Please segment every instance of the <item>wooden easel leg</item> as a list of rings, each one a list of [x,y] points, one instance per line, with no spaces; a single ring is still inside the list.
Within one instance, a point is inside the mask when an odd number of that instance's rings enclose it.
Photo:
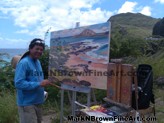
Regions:
[[[121,86],[121,64],[119,63],[118,62],[117,67],[116,76],[118,76],[117,79],[117,84],[116,82],[117,86],[117,91],[116,89],[117,93],[116,95],[118,96],[116,96],[117,98],[116,97],[117,102],[120,102],[120,98],[121,92],[120,94]]]
[[[70,103],[70,105],[72,101],[70,100],[72,100],[71,97],[69,89],[67,92],[69,101]]]
[[[137,112],[138,110],[138,83],[137,76],[134,75],[134,79],[135,89],[135,95],[136,107]]]
[[[60,123],[63,123],[63,108],[64,96],[64,90],[62,88],[61,93],[61,106],[60,119]]]
[[[91,95],[91,90],[88,94],[87,92],[87,106],[90,107]]]
[[[75,105],[76,97],[76,91],[72,91],[72,116],[75,117],[76,103]],[[75,123],[75,121],[71,122],[74,123]]]
[[[95,94],[95,89],[92,88],[90,94],[91,92],[91,95],[93,99],[94,104],[97,104],[97,102]]]

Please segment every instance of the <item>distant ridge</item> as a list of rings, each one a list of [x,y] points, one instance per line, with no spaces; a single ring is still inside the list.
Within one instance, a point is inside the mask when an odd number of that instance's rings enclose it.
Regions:
[[[118,33],[118,32],[124,35],[127,35],[136,37],[145,38],[151,35],[152,35],[152,31],[153,27],[157,21],[161,20],[159,19],[158,19],[148,16],[146,16],[140,13],[121,13],[123,14],[118,14],[110,17],[110,18],[107,20],[111,22],[111,31],[112,35]]]
[[[119,24],[117,23],[127,25],[131,25],[139,27],[143,27],[147,28],[152,29],[154,25],[159,19],[154,18],[149,16],[144,15],[140,13],[121,13],[123,14],[118,14],[110,17],[108,20],[109,21],[113,23],[114,24]]]

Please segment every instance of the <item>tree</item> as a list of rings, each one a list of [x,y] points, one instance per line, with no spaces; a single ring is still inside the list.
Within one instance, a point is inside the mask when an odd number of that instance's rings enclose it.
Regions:
[[[164,18],[159,21],[154,25],[152,35],[154,35],[163,36],[164,38]]]
[[[112,36],[110,44],[110,58],[118,58],[131,56],[135,57],[140,55],[143,54],[144,51],[141,50],[145,48],[145,44],[146,44],[144,40],[139,38],[135,38],[131,36],[125,36],[119,33],[116,33],[116,34]]]
[[[48,71],[49,57],[49,49],[47,45],[40,59],[43,71],[44,75],[44,79],[45,77],[47,80],[48,76]]]

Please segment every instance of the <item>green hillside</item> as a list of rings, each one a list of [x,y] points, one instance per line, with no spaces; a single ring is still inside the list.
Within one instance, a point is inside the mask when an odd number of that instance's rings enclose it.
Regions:
[[[109,20],[111,22],[112,28],[111,32],[110,55],[111,58],[125,58],[126,62],[130,63],[135,64],[135,65],[144,63],[151,64],[153,67],[155,72],[154,73],[155,77],[157,77],[164,76],[164,69],[163,65],[164,61],[164,38],[161,38],[157,40],[149,39],[145,38],[152,35],[153,26],[160,20],[158,19],[143,15],[139,13],[136,14],[132,13],[123,13],[125,14],[120,14],[112,16]],[[134,58],[132,59],[127,59],[129,58]]]
[[[138,13],[136,14],[130,13],[126,13],[124,14],[120,14],[112,16],[109,20],[111,23],[111,28],[112,26],[111,32],[110,53],[110,57],[111,59],[116,58],[122,58],[124,63],[132,64],[133,65],[137,67],[140,64],[147,64],[151,65],[153,69],[154,85],[154,89],[153,89],[155,96],[155,102],[156,108],[155,106],[156,112],[157,122],[159,123],[163,123],[164,121],[163,115],[164,113],[164,97],[163,95],[164,91],[163,86],[164,88],[164,38],[159,38],[155,39],[151,38],[146,38],[148,37],[152,37],[152,33],[153,27],[160,19],[158,19],[147,16]],[[163,84],[159,84],[159,78],[163,78]]]
[[[144,38],[152,35],[152,31],[154,24],[158,21],[160,20],[155,18],[154,18],[140,14],[141,13],[124,13],[122,14],[118,14],[111,17],[110,17],[108,21],[110,21],[112,26],[111,25],[112,29],[111,35],[112,34],[113,36],[116,32],[120,32],[121,34],[130,36]]]
[[[111,36],[110,57],[113,58],[128,57],[126,56],[138,57],[138,56],[154,54],[158,51],[160,50],[162,41],[154,41],[151,39],[147,39],[148,37],[152,37],[152,32],[154,25],[161,19],[158,19],[143,15],[139,13],[125,13],[121,14],[118,14],[111,17],[107,20],[111,22]]]

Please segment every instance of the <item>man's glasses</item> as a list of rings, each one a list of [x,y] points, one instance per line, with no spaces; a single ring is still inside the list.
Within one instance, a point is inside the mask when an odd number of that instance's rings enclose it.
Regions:
[[[32,43],[33,44],[37,43],[40,44],[45,44],[43,40],[37,40]]]

